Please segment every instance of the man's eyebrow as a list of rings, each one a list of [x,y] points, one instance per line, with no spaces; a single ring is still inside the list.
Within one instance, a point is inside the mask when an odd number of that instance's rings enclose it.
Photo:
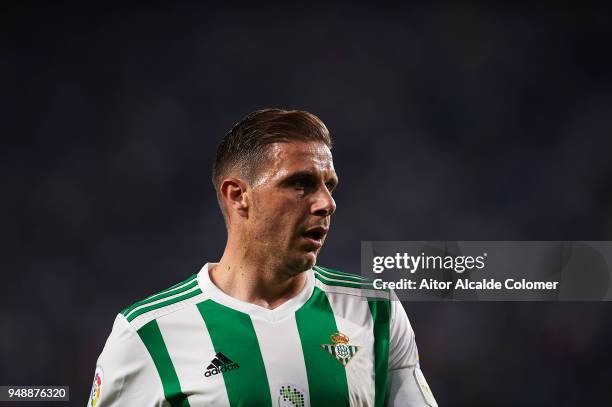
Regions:
[[[302,179],[309,179],[316,178],[315,172],[308,170],[301,170],[288,175],[283,179],[282,178],[281,183],[286,184]],[[328,180],[326,181],[326,185],[331,183],[333,188],[337,186],[339,182],[337,176],[333,176]]]
[[[307,170],[303,170],[295,172],[294,172],[288,175],[281,180],[282,183],[286,183],[301,179],[310,178],[315,178],[315,174],[313,171]]]

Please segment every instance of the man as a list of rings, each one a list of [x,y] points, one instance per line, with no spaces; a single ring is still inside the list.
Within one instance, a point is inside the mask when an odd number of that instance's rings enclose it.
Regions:
[[[226,248],[219,262],[206,264],[198,274],[170,288],[128,307],[117,316],[110,336],[98,360],[90,402],[90,406],[342,406],[436,406],[435,401],[420,370],[414,335],[401,304],[392,293],[374,289],[369,281],[359,276],[316,266],[317,256],[325,240],[336,205],[332,194],[338,182],[330,150],[332,143],[327,128],[317,117],[307,112],[266,109],[252,113],[236,124],[219,145],[213,171],[213,181],[227,228]]]

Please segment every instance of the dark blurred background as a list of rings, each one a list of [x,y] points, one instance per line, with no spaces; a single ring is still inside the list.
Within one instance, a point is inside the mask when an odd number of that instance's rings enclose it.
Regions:
[[[120,309],[195,273],[205,261],[217,261],[225,244],[225,232],[209,178],[215,148],[224,133],[247,112],[267,106],[307,109],[323,118],[335,138],[334,158],[341,183],[336,198],[339,207],[319,264],[358,273],[361,240],[612,240],[612,69],[610,8],[429,4],[387,5],[304,2],[300,5],[225,3],[224,7],[193,3],[118,7],[102,4],[87,7],[66,3],[3,2],[0,7],[1,149],[2,192],[1,208],[0,384],[70,384],[72,405],[86,404],[95,363]],[[441,406],[603,406],[612,401],[612,305],[607,303],[405,303],[417,336],[423,369]]]

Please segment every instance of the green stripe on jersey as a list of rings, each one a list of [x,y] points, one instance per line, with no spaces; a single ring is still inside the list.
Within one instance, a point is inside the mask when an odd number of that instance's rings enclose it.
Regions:
[[[126,316],[126,319],[130,322],[140,315],[178,302],[183,301],[198,295],[203,292],[198,288],[194,289],[196,290],[191,291],[165,301],[144,307],[133,311]]]
[[[131,311],[140,306],[160,299],[168,297],[187,290],[197,285],[196,275],[194,274],[186,280],[170,287],[143,300],[137,302],[128,307],[121,311],[121,315],[127,316]]]
[[[330,336],[337,332],[337,328],[333,312],[325,293],[316,286],[312,295],[306,304],[296,311],[295,316],[303,352],[307,375],[310,398],[310,405],[315,406],[349,406],[349,395],[345,367],[320,346],[333,343]]]
[[[315,269],[314,270],[315,278],[327,285],[332,286],[341,286],[354,288],[369,289],[374,289],[373,284],[367,281],[360,282],[343,279],[344,278],[325,275]]]
[[[172,407],[190,407],[189,403],[185,394],[183,394],[180,385],[179,380],[165,344],[157,322],[154,320],[140,328],[137,332],[152,358],[161,380],[165,398],[169,402]]]
[[[351,281],[364,282],[370,282],[367,278],[354,274],[347,273],[332,269],[320,266],[314,266],[314,269],[324,275],[329,275],[330,277],[342,279]]]
[[[206,300],[197,305],[208,330],[215,352],[220,352],[239,365],[239,368],[223,373],[223,377],[229,401],[231,406],[253,405],[260,406],[271,406],[272,402],[266,372],[257,337],[249,315],[224,306],[210,300]]]
[[[385,400],[387,385],[387,379],[389,352],[390,320],[390,301],[386,300],[369,300],[368,302],[373,321],[374,345],[375,386],[375,407],[379,407],[385,405]]]

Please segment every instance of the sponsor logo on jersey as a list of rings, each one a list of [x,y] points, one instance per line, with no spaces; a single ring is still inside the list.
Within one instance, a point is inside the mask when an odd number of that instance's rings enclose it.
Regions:
[[[103,378],[103,372],[101,367],[97,367],[95,373],[91,391],[90,398],[88,406],[95,407],[100,399],[101,392],[102,388]]]
[[[344,366],[346,366],[353,356],[357,353],[360,348],[359,346],[351,345],[347,336],[339,332],[337,332],[333,334],[332,333],[331,338],[332,344],[321,344],[321,347],[329,353],[333,357]]]
[[[239,364],[234,362],[222,353],[218,352],[213,359],[207,368],[206,367],[205,377],[210,377],[218,374],[227,372],[239,368]]]
[[[299,389],[295,386],[290,384],[283,384],[279,389],[278,403],[278,407],[303,407],[306,405],[304,393]]]

